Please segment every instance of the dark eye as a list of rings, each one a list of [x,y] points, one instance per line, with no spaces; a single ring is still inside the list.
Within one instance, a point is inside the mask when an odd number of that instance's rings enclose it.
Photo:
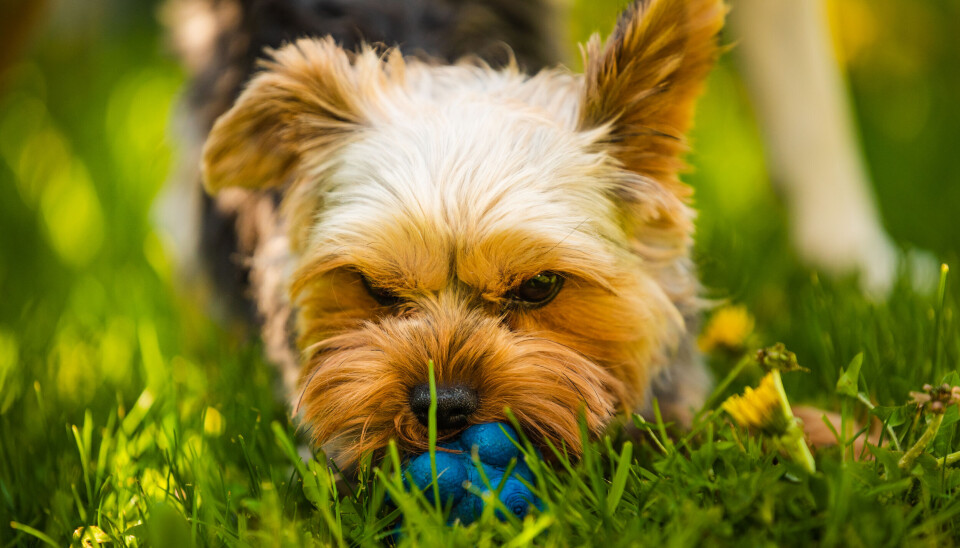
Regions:
[[[510,292],[509,297],[515,302],[523,307],[532,308],[536,308],[544,305],[551,301],[557,294],[560,290],[563,284],[564,278],[558,274],[553,272],[542,272],[526,280],[519,286]]]
[[[389,291],[372,284],[366,276],[360,275],[363,284],[365,288],[370,295],[379,304],[383,306],[392,306],[398,303],[400,298]]]

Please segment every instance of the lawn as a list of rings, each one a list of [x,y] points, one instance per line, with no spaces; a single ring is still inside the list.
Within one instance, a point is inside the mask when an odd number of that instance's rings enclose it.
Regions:
[[[618,431],[590,443],[583,459],[572,463],[560,454],[532,466],[544,508],[523,520],[500,521],[490,512],[470,527],[445,527],[443,510],[400,490],[395,459],[366,463],[355,486],[337,485],[319,454],[304,462],[297,451],[301,438],[276,390],[277,381],[254,335],[210,319],[196,295],[180,287],[162,234],[151,220],[151,206],[169,173],[176,138],[167,127],[184,75],[164,53],[152,3],[102,2],[93,10],[68,1],[59,5],[21,61],[0,79],[0,489],[0,546],[126,545],[130,546],[257,545],[585,545],[960,545],[960,466],[941,459],[960,450],[960,414],[954,404],[941,416],[908,403],[923,384],[960,384],[959,268],[960,171],[955,169],[960,88],[960,7],[935,0],[913,1],[907,14],[896,0],[837,0],[831,3],[838,23],[838,54],[847,68],[866,154],[888,229],[903,246],[924,249],[956,272],[917,280],[903,275],[887,300],[866,299],[855,280],[821,276],[798,261],[789,243],[784,209],[767,179],[760,138],[732,56],[725,58],[712,76],[697,119],[690,175],[700,211],[696,255],[708,296],[743,321],[740,332],[727,315],[728,339],[714,341],[708,357],[718,379],[731,378],[690,432],[653,422],[639,443],[625,443]],[[849,446],[819,451],[813,476],[719,412],[719,401],[759,382],[763,373],[751,356],[781,341],[810,372],[783,373],[789,399],[841,412],[851,424],[872,414],[885,421],[897,439],[859,460],[849,433],[839,435]],[[577,2],[574,37],[609,28],[617,2]],[[900,465],[902,453],[915,446],[934,420],[942,424],[914,461]],[[841,375],[863,361],[858,375]]]

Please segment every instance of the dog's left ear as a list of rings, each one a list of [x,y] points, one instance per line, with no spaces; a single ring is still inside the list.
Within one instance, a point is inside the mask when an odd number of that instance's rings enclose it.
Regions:
[[[609,126],[608,138],[604,144],[612,147],[613,155],[628,169],[657,181],[679,198],[687,197],[691,190],[678,180],[677,174],[683,166],[681,156],[686,149],[685,134],[691,124],[694,104],[706,77],[719,53],[718,36],[727,10],[722,0],[638,0],[623,13],[611,38],[603,46],[595,34],[585,48],[585,86],[581,109],[581,129]]]

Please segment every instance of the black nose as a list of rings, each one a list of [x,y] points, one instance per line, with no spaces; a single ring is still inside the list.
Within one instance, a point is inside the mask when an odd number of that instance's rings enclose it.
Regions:
[[[437,424],[439,429],[451,429],[466,426],[468,417],[478,408],[478,398],[475,391],[463,385],[437,386]],[[427,426],[429,421],[430,393],[429,384],[419,384],[412,389],[410,395],[410,405],[414,414],[423,425]]]

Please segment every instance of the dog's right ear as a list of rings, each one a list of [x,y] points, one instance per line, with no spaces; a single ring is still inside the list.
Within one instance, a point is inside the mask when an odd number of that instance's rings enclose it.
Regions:
[[[678,178],[677,174],[683,166],[681,156],[686,149],[685,134],[691,125],[694,103],[713,64],[721,50],[718,39],[726,11],[723,0],[635,0],[623,13],[613,34],[603,45],[595,34],[585,48],[585,83],[581,109],[581,128],[586,129],[606,126],[609,132],[606,144],[625,168],[652,179],[677,196],[685,199],[691,192]]]
[[[253,77],[232,108],[218,119],[210,132],[203,151],[202,172],[205,186],[212,194],[226,187],[266,188],[279,186],[289,181],[309,152],[311,161],[321,161],[345,142],[365,121],[364,112],[365,98],[381,90],[389,77],[403,77],[403,61],[396,49],[383,57],[368,48],[356,53],[344,51],[331,39],[302,39],[270,53],[270,58],[261,62],[262,71]]]

